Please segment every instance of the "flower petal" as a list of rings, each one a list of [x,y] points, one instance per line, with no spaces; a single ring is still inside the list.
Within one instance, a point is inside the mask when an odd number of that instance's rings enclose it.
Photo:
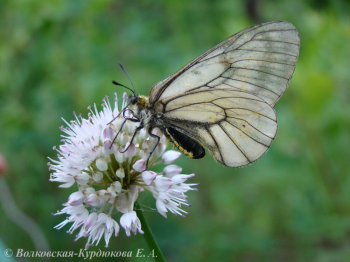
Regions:
[[[82,204],[84,202],[85,198],[84,194],[80,191],[76,192],[75,192],[70,195],[68,199],[68,203],[72,206],[76,206]]]
[[[168,178],[161,176],[157,176],[154,182],[155,188],[160,192],[164,192],[170,188],[173,184],[172,180]]]
[[[113,154],[115,153],[117,149],[115,145],[114,145],[110,139],[105,139],[107,140],[104,140],[102,148],[102,153],[106,155]]]
[[[109,168],[108,167],[106,160],[105,161],[104,157],[98,157],[96,161],[96,167],[101,171],[105,171]]]
[[[146,168],[146,163],[144,159],[139,159],[141,160],[136,161],[134,165],[133,164],[133,169],[136,171],[141,172],[145,170]]]
[[[170,165],[166,166],[163,170],[163,172],[165,176],[170,178],[181,173],[182,172],[182,168],[180,166],[174,165]]]

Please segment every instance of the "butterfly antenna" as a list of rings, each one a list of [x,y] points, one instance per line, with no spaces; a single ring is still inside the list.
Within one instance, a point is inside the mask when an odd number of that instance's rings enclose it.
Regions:
[[[129,79],[129,81],[130,81],[132,85],[134,90],[133,93],[136,94],[135,88],[132,81],[131,80],[131,79],[127,72],[121,63],[119,63],[120,66]]]
[[[118,86],[121,86],[126,88],[132,92],[135,92],[133,90],[115,81],[112,81],[112,83]]]

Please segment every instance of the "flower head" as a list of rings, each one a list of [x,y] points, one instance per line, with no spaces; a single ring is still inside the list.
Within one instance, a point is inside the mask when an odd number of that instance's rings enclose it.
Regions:
[[[60,128],[65,134],[62,140],[64,144],[54,148],[58,153],[58,160],[50,159],[51,181],[63,183],[58,187],[67,188],[77,184],[79,190],[70,195],[62,210],[54,215],[67,214],[68,218],[54,228],[59,229],[69,223],[73,223],[67,233],[73,233],[76,229],[81,228],[75,239],[86,237],[87,241],[85,248],[98,244],[103,237],[107,248],[110,239],[113,234],[117,236],[120,230],[119,223],[111,216],[117,212],[121,212],[120,224],[129,237],[131,232],[143,234],[141,223],[134,209],[134,205],[141,191],[150,191],[156,199],[156,208],[165,218],[168,211],[183,216],[188,213],[181,208],[182,205],[188,206],[185,193],[197,184],[185,184],[186,180],[194,175],[181,175],[182,168],[171,164],[179,158],[180,153],[172,150],[165,151],[168,143],[165,136],[161,134],[159,129],[151,132],[160,136],[160,141],[157,145],[143,128],[135,137],[131,145],[131,139],[139,123],[130,121],[125,121],[124,117],[132,117],[128,110],[119,116],[116,96],[114,108],[110,105],[109,100],[105,98],[102,111],[98,111],[95,104],[93,111],[89,106],[90,113],[88,119],[75,115],[75,120],[69,123],[64,120],[68,127]],[[162,163],[166,165],[162,173],[156,173],[149,170],[145,171],[147,164],[147,159],[149,169],[158,164]],[[126,95],[124,95],[123,104],[123,109],[126,104]],[[154,153],[150,157],[150,152],[154,149]]]

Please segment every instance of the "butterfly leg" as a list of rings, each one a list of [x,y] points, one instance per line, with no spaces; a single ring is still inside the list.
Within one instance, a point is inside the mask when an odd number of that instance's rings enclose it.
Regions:
[[[121,153],[125,153],[129,148],[131,144],[132,144],[135,137],[138,131],[142,129],[143,127],[144,129],[144,127],[140,125],[141,126],[137,127],[128,146],[124,151],[118,151]],[[138,122],[140,121],[135,121],[135,118],[133,122]]]
[[[123,110],[123,117],[126,118],[130,118],[125,115],[125,114],[127,111],[131,112],[132,116],[130,117],[135,117],[135,115],[132,109],[128,108],[125,108],[124,112]]]
[[[129,121],[136,122],[140,122],[140,120],[138,119],[129,118],[125,118],[125,119],[122,124],[118,132],[114,138],[111,144],[110,149],[117,138],[123,128],[124,124],[125,126],[126,121],[131,120]]]
[[[156,138],[157,140],[156,144],[152,150],[151,150],[148,159],[147,157],[146,165],[146,169],[144,170],[145,172],[148,168],[148,164],[150,159],[152,155],[159,143],[160,139],[160,137],[151,133],[151,130],[148,130],[149,135],[153,138]]]
[[[123,117],[125,118],[125,112],[128,108],[130,110],[128,107],[130,105],[125,106],[119,113],[116,117],[115,117],[108,123],[106,124],[109,125],[110,124],[116,119],[123,113]]]

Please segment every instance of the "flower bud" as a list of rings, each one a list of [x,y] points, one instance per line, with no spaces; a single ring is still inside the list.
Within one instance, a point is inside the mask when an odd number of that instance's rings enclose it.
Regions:
[[[120,140],[119,142],[121,146],[125,146],[126,144],[129,140],[129,136],[124,132],[120,135]]]
[[[110,186],[110,188],[112,188],[115,192],[120,193],[122,190],[121,183],[118,181],[113,182]]]
[[[136,171],[141,172],[145,170],[146,168],[146,164],[144,159],[139,159],[141,160],[136,161],[134,165],[133,164],[133,169]]]
[[[173,184],[173,181],[170,179],[166,177],[161,176],[157,176],[155,180],[154,181],[155,187],[158,191],[163,192],[167,191]]]
[[[101,140],[103,141],[107,139],[111,140],[112,141],[116,135],[116,133],[108,124],[103,130],[101,134]]]
[[[125,172],[123,168],[120,168],[115,172],[117,177],[122,178],[126,177],[125,176]]]
[[[76,206],[82,204],[84,202],[85,198],[84,194],[80,191],[76,192],[75,192],[70,195],[68,199],[68,203],[72,206]]]
[[[140,130],[140,135],[141,139],[145,140],[148,136],[148,133],[146,129],[144,128]]]
[[[87,185],[88,181],[89,183],[90,177],[88,174],[84,173],[80,174],[79,174],[74,177],[75,181],[80,185]]]
[[[109,168],[108,167],[106,160],[105,161],[104,157],[98,157],[96,161],[96,167],[101,171],[105,171]]]
[[[164,163],[164,164],[169,165],[167,164],[172,164],[174,162],[180,157],[181,153],[173,150],[168,150],[170,151],[165,152],[162,157],[162,159]]]
[[[104,140],[102,149],[102,153],[106,155],[112,154],[116,152],[116,147],[112,142],[110,139],[105,139],[107,140]]]
[[[92,206],[98,206],[100,205],[100,201],[97,195],[95,194],[91,194],[85,199],[85,203]]]
[[[166,146],[164,144],[160,143],[159,142],[154,151],[154,155],[158,158],[159,157],[163,154],[166,148]]]
[[[96,182],[97,182],[101,181],[103,177],[103,173],[99,171],[95,171],[92,175],[93,180]]]
[[[129,146],[130,143],[128,142],[125,147],[126,148],[128,148],[126,152],[125,150],[125,154],[124,152],[126,158],[130,158],[134,156],[135,156],[136,152],[136,148],[134,144],[132,144]]]
[[[142,144],[142,149],[148,149],[149,148],[149,144],[150,144],[149,140],[145,140]]]
[[[157,175],[158,174],[152,171],[145,171],[143,172],[142,173],[142,177],[146,185],[151,185],[155,178],[156,178]]]
[[[111,187],[109,187],[107,188],[108,196],[110,199],[116,197],[117,195],[116,191]]]
[[[115,154],[114,154],[117,161],[117,162],[121,164],[122,163],[125,161],[125,154],[120,152],[122,149],[123,151],[123,148],[119,148]]]
[[[84,189],[83,188],[82,193],[85,194],[83,195],[87,197],[88,196],[91,194],[95,194],[95,192],[96,192],[94,188],[90,187],[88,187]]]
[[[149,156],[149,152],[148,149],[143,149],[139,151],[139,157],[145,160],[147,160],[148,156]]]
[[[128,120],[124,126],[125,133],[126,132],[129,134],[133,134],[136,128],[133,122],[129,121]]]
[[[94,224],[97,219],[98,214],[96,212],[92,212],[94,213],[91,213],[85,221],[84,223],[84,227],[85,231],[89,230],[90,227]]]
[[[182,172],[182,168],[180,166],[174,165],[170,165],[166,166],[163,170],[163,173],[165,176],[170,178],[181,173]]]

